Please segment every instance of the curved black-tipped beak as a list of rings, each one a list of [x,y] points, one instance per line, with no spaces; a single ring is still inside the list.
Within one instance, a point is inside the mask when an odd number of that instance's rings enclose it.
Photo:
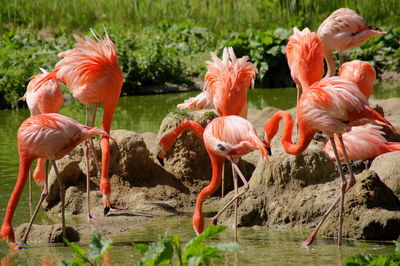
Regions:
[[[266,149],[267,151],[267,153],[270,157],[272,155],[272,151],[270,147],[267,147]]]
[[[157,159],[162,167],[163,165],[164,167],[164,159],[160,157],[158,156],[160,155],[157,155]]]
[[[108,206],[104,208],[104,216],[106,216],[110,210],[110,206],[109,208]]]

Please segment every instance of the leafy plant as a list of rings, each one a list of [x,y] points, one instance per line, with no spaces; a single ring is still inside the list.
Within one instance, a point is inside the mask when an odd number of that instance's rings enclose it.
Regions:
[[[148,265],[155,265],[172,264],[175,260],[177,265],[181,266],[186,265],[209,265],[211,260],[216,259],[221,259],[222,257],[220,253],[222,251],[229,251],[238,250],[239,247],[237,243],[220,243],[213,245],[206,245],[204,242],[224,231],[227,227],[219,225],[207,227],[203,233],[194,238],[189,241],[182,247],[179,237],[176,235],[169,237],[165,234],[161,235],[158,241],[152,243],[151,245],[139,244],[134,243],[135,249],[141,254],[142,258],[140,262],[137,265],[143,266]]]
[[[74,252],[74,258],[70,261],[62,261],[61,265],[68,266],[73,266],[89,264],[90,265],[98,265],[96,261],[103,256],[106,251],[111,247],[112,241],[111,239],[107,240],[101,240],[101,237],[98,233],[92,236],[87,252],[82,248],[75,243],[69,241],[65,239],[65,240],[68,245]]]
[[[396,245],[395,252],[388,255],[384,256],[365,254],[360,254],[347,258],[344,262],[345,265],[350,266],[362,266],[366,265],[373,266],[383,266],[400,265],[400,238],[396,241]]]

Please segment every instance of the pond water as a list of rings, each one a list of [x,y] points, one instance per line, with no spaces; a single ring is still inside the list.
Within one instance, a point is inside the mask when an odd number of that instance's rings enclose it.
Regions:
[[[338,265],[348,256],[363,252],[378,254],[386,254],[394,251],[394,245],[390,242],[347,241],[342,248],[336,247],[333,240],[324,240],[320,238],[311,249],[302,248],[300,244],[307,236],[308,231],[294,230],[282,230],[259,227],[252,228],[239,228],[238,233],[241,252],[228,253],[222,262],[226,265],[239,264],[302,264],[325,265]],[[117,129],[121,128],[141,132],[157,132],[160,124],[165,115],[186,98],[197,95],[197,91],[184,93],[121,97],[115,114],[112,128]],[[19,126],[23,120],[29,117],[29,111],[25,109],[0,111],[0,218],[2,222],[8,200],[14,186],[18,170],[18,157],[16,135]],[[184,242],[194,236],[189,215],[179,217],[159,217],[147,225],[130,229],[131,234],[114,239],[114,247],[108,252],[108,258],[112,264],[123,264],[135,262],[138,258],[131,245],[132,241],[149,242],[154,241],[167,227],[170,234],[177,233]],[[18,252],[9,251],[5,243],[0,240],[0,256],[10,260],[12,264],[36,264],[46,261],[50,263],[57,263],[72,256],[70,249],[57,245],[33,245],[29,248]],[[259,109],[269,106],[285,109],[295,106],[296,90],[290,87],[282,89],[257,89],[249,91],[249,107]],[[14,228],[20,224],[29,220],[30,211],[27,203],[28,194],[24,191],[13,221]],[[82,123],[84,119],[83,106],[74,100],[61,109],[60,113],[69,116]],[[379,98],[400,97],[400,89],[392,90],[384,90],[377,87],[374,97]],[[232,241],[233,230],[229,229],[219,237],[224,241]],[[34,203],[38,200],[40,193],[39,189],[33,185]],[[42,211],[36,221],[46,220],[45,216]],[[96,126],[100,126],[99,118]]]

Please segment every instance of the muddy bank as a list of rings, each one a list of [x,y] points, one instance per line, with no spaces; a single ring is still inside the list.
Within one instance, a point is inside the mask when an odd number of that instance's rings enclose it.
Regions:
[[[181,135],[165,156],[165,167],[161,166],[155,157],[158,139],[182,121],[193,119],[205,127],[216,115],[212,110],[169,114],[162,123],[158,134],[150,133],[139,134],[125,130],[115,130],[110,133],[116,139],[111,144],[110,179],[112,187],[111,200],[113,204],[122,206],[126,209],[103,217],[102,197],[98,187],[99,181],[99,174],[92,157],[90,166],[92,214],[101,218],[88,222],[83,218],[86,211],[85,163],[81,146],[57,162],[63,180],[67,187],[66,198],[66,216],[79,215],[77,219],[67,220],[67,224],[73,227],[81,240],[89,239],[91,234],[98,232],[107,237],[115,236],[129,232],[129,227],[139,223],[147,223],[153,216],[182,215],[191,215],[199,191],[208,184],[211,176],[210,160],[201,141],[193,133],[187,132]],[[250,179],[250,190],[241,200],[239,212],[239,226],[261,225],[274,227],[295,228],[312,228],[339,193],[339,179],[334,165],[322,150],[325,140],[322,136],[316,136],[308,149],[300,156],[287,155],[280,145],[280,132],[271,145],[273,154],[268,161],[259,158],[259,152],[254,152],[243,157],[239,164],[246,178]],[[395,239],[399,234],[400,223],[399,182],[400,169],[396,163],[400,156],[398,152],[383,155],[370,162],[357,162],[357,185],[346,195],[344,235],[349,238],[366,239]],[[54,172],[50,172],[50,193],[43,206],[49,214],[58,215],[60,211],[59,191]],[[262,127],[266,120],[279,109],[267,107],[262,110],[249,110],[249,120],[255,125],[260,136],[262,136]],[[400,125],[399,116],[396,112],[400,99],[390,99],[383,101],[376,101],[382,108],[387,118],[399,129]],[[214,212],[232,197],[232,192],[220,201],[220,191],[206,201],[206,208]],[[336,234],[336,214],[332,214],[320,232],[327,236]],[[232,189],[231,166],[226,162],[225,169],[226,190]],[[225,224],[232,224],[232,209],[228,209],[218,222]],[[57,237],[43,237],[37,240],[34,233],[29,241],[48,241]],[[96,153],[100,156],[98,141],[95,141]],[[19,231],[24,231],[21,224]]]

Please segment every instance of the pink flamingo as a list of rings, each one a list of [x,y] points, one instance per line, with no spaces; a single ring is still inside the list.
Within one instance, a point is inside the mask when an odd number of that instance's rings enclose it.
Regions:
[[[64,193],[65,195],[65,188],[63,182],[60,178],[55,162],[67,154],[83,141],[97,134],[109,136],[107,132],[103,130],[82,125],[70,118],[54,113],[49,114],[39,114],[29,118],[22,123],[18,131],[18,148],[20,163],[18,178],[15,186],[8,203],[4,220],[0,232],[1,238],[7,241],[15,248],[20,248],[15,243],[15,238],[12,226],[12,220],[18,203],[27,180],[30,167],[33,161],[37,158],[44,158],[52,162],[60,188],[60,194],[62,210],[62,220],[63,236],[65,239]],[[22,243],[26,243],[27,238],[32,224],[41,205],[48,193],[47,178],[47,163],[46,166],[46,174],[44,188],[37,206],[32,216],[27,230],[23,238]]]
[[[346,161],[349,167],[350,177],[350,181],[348,185],[341,168],[341,164],[337,155],[336,157],[342,180],[342,186],[341,197],[335,203],[332,208],[341,200],[339,227],[339,235],[338,244],[341,245],[342,241],[341,235],[344,195],[356,182],[347,157],[341,135],[349,130],[351,126],[361,125],[370,122],[390,125],[394,131],[396,129],[385,119],[371,108],[369,106],[367,98],[361,92],[355,83],[347,80],[343,77],[332,77],[319,80],[322,75],[322,65],[323,59],[322,55],[323,47],[322,43],[316,38],[315,34],[306,29],[301,32],[294,28],[294,33],[289,42],[293,44],[287,51],[287,56],[290,61],[291,74],[296,83],[303,90],[303,94],[300,98],[297,107],[297,116],[299,131],[299,141],[294,145],[291,140],[293,123],[289,113],[281,111],[274,115],[265,125],[266,141],[269,143],[276,134],[279,127],[279,121],[283,118],[285,125],[282,140],[285,151],[291,154],[299,155],[307,148],[315,133],[322,130],[329,138],[335,152],[336,148],[333,138],[334,134],[338,135]],[[319,224],[313,233],[305,242],[306,245],[311,244],[320,226]],[[331,210],[331,208],[324,217],[322,223]]]
[[[20,100],[26,101],[31,114],[31,116],[38,114],[47,113],[58,113],[63,104],[64,101],[62,92],[57,82],[53,80],[48,81],[41,86],[38,90],[34,91],[34,88],[38,82],[49,73],[45,70],[41,68],[42,74],[38,74],[32,77],[29,83],[28,82],[27,90],[23,97],[20,98]],[[44,168],[45,158],[39,158],[35,169],[33,175],[34,180],[43,191],[44,188],[45,176],[45,172]],[[31,175],[29,178],[29,205],[32,206],[32,190]]]
[[[382,154],[394,151],[400,151],[400,143],[396,142],[388,142],[383,135],[385,133],[381,131],[382,127],[375,125],[369,124],[365,124],[367,125],[352,127],[350,131],[343,134],[343,141],[346,148],[347,153],[349,160],[365,160],[372,159]],[[335,160],[332,144],[328,142],[325,146],[324,150],[329,156],[331,160]],[[344,159],[344,154],[340,146],[338,146],[339,140],[335,135],[335,142],[338,147],[337,150],[339,157],[343,162]]]
[[[263,144],[258,138],[255,128],[245,119],[238,116],[222,116],[216,118],[209,123],[204,130],[198,123],[191,121],[186,121],[177,126],[172,132],[166,134],[160,139],[159,144],[161,148],[158,157],[161,161],[167,151],[173,144],[178,136],[185,130],[192,130],[199,138],[203,139],[206,149],[210,157],[212,166],[212,174],[211,183],[201,191],[197,199],[195,210],[192,219],[193,226],[196,234],[202,233],[204,228],[204,217],[202,211],[202,205],[206,197],[210,195],[216,191],[220,185],[221,181],[222,171],[225,159],[228,159],[231,163],[235,172],[239,175],[244,185],[244,189],[239,193],[237,193],[237,175],[234,182],[236,195],[223,207],[221,211],[212,218],[212,223],[216,224],[218,218],[228,206],[247,191],[249,187],[248,183],[241,172],[236,163],[240,157],[256,149],[260,150],[264,158],[268,157],[267,152]],[[235,206],[235,226],[237,217],[237,209]]]
[[[347,8],[340,8],[332,13],[329,17],[325,19],[319,27],[317,31],[318,37],[324,44],[324,53],[327,64],[327,73],[325,77],[334,76],[336,72],[334,58],[331,50],[338,50],[339,52],[340,64],[342,64],[344,51],[361,45],[368,40],[377,35],[385,34],[386,33],[377,28],[367,25],[362,17],[352,10]]]
[[[354,61],[347,62],[342,65],[341,66],[338,73],[339,76],[344,77],[348,80],[354,82],[358,87],[363,94],[368,98],[374,92],[373,85],[376,80],[376,72],[373,66],[367,62],[358,60],[352,60]]]
[[[215,108],[220,116],[237,115],[247,119],[247,94],[249,87],[254,85],[254,82],[257,71],[256,67],[250,62],[248,62],[249,58],[248,55],[238,59],[231,47],[228,48],[224,48],[223,53],[222,60],[217,57],[215,53],[210,52],[213,62],[207,61],[208,70],[205,76],[205,82],[204,91],[196,97],[187,99],[183,104],[179,104],[177,108],[184,109],[198,110],[205,108]]]
[[[75,48],[60,53],[59,56],[64,58],[56,64],[56,69],[40,81],[36,88],[44,82],[51,79],[55,79],[63,82],[70,90],[74,97],[86,105],[86,114],[85,125],[94,125],[97,108],[97,103],[102,103],[104,108],[103,117],[101,128],[108,133],[110,132],[113,115],[119,99],[123,82],[123,77],[122,72],[118,64],[118,60],[114,44],[109,38],[108,33],[104,38],[92,31],[96,41],[87,36],[83,39],[75,35],[74,37],[76,41]],[[103,195],[104,207],[104,215],[106,215],[112,207],[110,201],[111,187],[108,176],[109,172],[110,148],[108,136],[104,135],[101,138],[102,160],[100,190]],[[90,208],[89,152],[89,143],[85,144],[85,153],[87,173],[87,194],[88,218],[91,219]],[[95,104],[91,123],[89,123],[89,108],[91,104]]]
[[[235,54],[232,47],[227,48],[225,47],[223,51],[222,61],[215,53],[210,52],[213,62],[206,61],[208,70],[204,78],[205,82],[204,91],[197,96],[187,99],[183,104],[178,104],[178,108],[183,109],[198,110],[202,109],[215,108],[220,116],[237,115],[247,119],[248,106],[247,105],[247,93],[249,88],[254,86],[254,82],[257,71],[256,67],[249,61],[249,57],[245,56],[238,59]],[[224,197],[224,174],[222,174],[222,197]]]

